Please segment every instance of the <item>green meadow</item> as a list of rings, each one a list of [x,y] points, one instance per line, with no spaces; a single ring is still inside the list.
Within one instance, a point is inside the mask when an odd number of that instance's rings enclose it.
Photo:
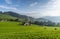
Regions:
[[[24,26],[20,24],[22,23],[18,22],[0,22],[0,39],[60,39],[60,27],[51,27],[43,26],[33,25],[33,24],[30,26]]]

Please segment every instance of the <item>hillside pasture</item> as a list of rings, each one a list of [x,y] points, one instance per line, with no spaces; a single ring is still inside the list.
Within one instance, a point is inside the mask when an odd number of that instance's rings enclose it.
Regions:
[[[0,22],[0,39],[60,39],[60,27],[53,27],[41,26],[35,25],[27,26],[19,25],[22,23],[18,22]]]

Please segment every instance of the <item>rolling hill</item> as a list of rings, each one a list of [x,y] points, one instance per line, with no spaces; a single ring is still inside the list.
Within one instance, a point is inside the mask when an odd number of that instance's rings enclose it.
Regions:
[[[24,15],[23,15],[10,11],[6,12],[0,12],[0,20],[1,18],[4,19],[19,19],[23,21],[23,20],[27,20],[29,18],[31,21],[35,19],[34,18]]]
[[[16,17],[11,16],[7,14],[1,13],[0,14],[0,19],[16,19]]]

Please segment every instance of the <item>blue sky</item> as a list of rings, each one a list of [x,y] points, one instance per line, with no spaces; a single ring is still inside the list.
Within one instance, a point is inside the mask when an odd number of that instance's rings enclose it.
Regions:
[[[16,12],[20,14],[31,16],[37,18],[45,16],[60,16],[60,7],[59,3],[60,5],[60,0],[0,0],[0,11],[11,11]]]

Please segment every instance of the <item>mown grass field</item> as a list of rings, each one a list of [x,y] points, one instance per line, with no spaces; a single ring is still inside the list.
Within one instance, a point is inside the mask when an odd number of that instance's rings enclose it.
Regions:
[[[25,26],[19,24],[19,22],[0,22],[0,39],[60,39],[60,27],[48,27],[44,26],[42,27],[37,25]]]

